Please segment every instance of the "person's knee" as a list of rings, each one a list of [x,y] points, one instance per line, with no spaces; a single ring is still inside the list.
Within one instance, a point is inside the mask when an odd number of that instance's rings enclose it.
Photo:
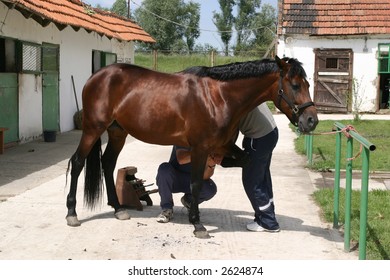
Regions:
[[[212,194],[212,198],[217,192],[217,187],[214,181],[210,179],[209,182],[210,180],[209,184],[210,192]]]
[[[215,183],[210,179],[205,181],[202,190],[202,195],[201,201],[205,201],[209,200],[215,196],[217,192],[217,187]]]
[[[160,165],[157,172],[156,178],[156,182],[158,186],[162,184],[171,178],[173,168],[171,164],[167,162],[165,162],[161,164]]]

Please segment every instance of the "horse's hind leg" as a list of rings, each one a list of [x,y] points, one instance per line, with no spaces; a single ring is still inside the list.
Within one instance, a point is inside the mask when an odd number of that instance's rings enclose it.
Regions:
[[[122,128],[115,124],[108,128],[108,133],[109,139],[106,148],[102,157],[102,165],[104,172],[107,191],[108,201],[108,205],[112,206],[115,210],[115,217],[120,220],[125,220],[130,218],[128,211],[120,206],[116,192],[114,180],[114,171],[119,154],[123,147],[127,136],[127,132],[125,132]]]
[[[76,208],[76,201],[77,185],[79,176],[85,164],[85,160],[87,156],[91,150],[94,144],[99,137],[99,135],[89,135],[83,132],[79,145],[76,151],[72,156],[68,164],[67,175],[71,164],[71,179],[70,188],[69,192],[67,196],[66,205],[68,210],[66,218],[68,226],[80,226],[80,222],[77,217]]]
[[[68,212],[66,217],[67,223],[67,225],[75,227],[76,226],[80,226],[81,224],[77,217],[76,208],[76,202],[77,184],[78,178],[84,166],[85,160],[85,158],[81,159],[77,151],[75,152],[71,158],[68,164],[68,171],[69,169],[69,164],[71,164],[71,177],[70,190],[67,196],[66,205],[68,209]]]

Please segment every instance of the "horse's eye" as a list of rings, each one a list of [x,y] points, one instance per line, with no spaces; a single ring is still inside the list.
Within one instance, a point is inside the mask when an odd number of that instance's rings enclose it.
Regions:
[[[292,83],[292,88],[294,91],[298,91],[300,89],[300,85],[298,83],[297,85],[293,84]]]

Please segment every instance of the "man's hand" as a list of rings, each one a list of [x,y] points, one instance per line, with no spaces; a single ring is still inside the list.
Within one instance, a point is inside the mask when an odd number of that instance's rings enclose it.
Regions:
[[[204,176],[203,179],[210,179],[211,177],[214,173],[215,167],[217,164],[221,164],[223,157],[222,155],[218,155],[214,154],[208,156],[205,168]]]

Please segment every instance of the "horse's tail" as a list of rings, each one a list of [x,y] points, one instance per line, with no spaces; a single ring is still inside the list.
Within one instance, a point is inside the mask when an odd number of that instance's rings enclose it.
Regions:
[[[101,139],[99,138],[94,145],[91,150],[87,157],[86,161],[85,174],[84,197],[84,203],[88,208],[93,209],[95,208],[97,204],[101,201],[103,189],[103,175],[101,161],[102,154],[101,145]]]

